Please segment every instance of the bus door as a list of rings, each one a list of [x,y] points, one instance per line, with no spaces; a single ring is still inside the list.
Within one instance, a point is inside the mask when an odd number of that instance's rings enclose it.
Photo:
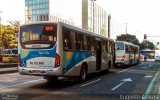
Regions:
[[[102,70],[101,69],[101,41],[99,40],[97,41],[96,39],[96,45],[95,43],[96,49],[96,71]]]

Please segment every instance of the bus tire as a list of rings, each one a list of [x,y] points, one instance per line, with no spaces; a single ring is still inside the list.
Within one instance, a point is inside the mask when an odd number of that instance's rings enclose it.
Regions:
[[[82,65],[80,73],[80,78],[79,76],[80,80],[81,81],[85,81],[87,78],[87,67],[84,65]]]

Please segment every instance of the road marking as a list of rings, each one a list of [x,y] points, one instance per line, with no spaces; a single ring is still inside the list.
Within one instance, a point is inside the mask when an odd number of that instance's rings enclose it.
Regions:
[[[158,94],[160,94],[160,87],[159,85]]]
[[[154,76],[152,76],[145,76],[143,77],[150,78]]]
[[[94,83],[101,80],[102,79],[98,79],[93,81],[92,81],[88,83],[82,85],[79,87],[83,87]]]
[[[118,72],[116,73],[119,73],[129,70],[129,68]]]
[[[138,65],[143,65],[145,63],[142,63]]]
[[[160,70],[157,71],[159,72],[157,72],[152,80],[149,85],[144,95],[146,96],[142,97],[143,100],[147,100],[147,95],[151,93],[150,92],[155,82],[156,78],[158,75]]]
[[[138,66],[133,66],[135,67],[128,68],[124,70],[117,72],[117,74],[120,73],[124,72],[130,69],[137,67]]]
[[[122,82],[110,90],[115,90],[125,83],[125,81]]]
[[[13,85],[5,86],[0,88],[1,89],[9,88],[22,85],[30,83],[39,82],[37,81],[45,80],[43,79],[38,79],[40,80],[35,80],[22,83]]]
[[[146,69],[148,68],[146,67],[140,67]]]
[[[122,82],[110,90],[115,90],[125,83],[126,82],[131,82],[132,81],[131,78],[129,78],[121,80]]]
[[[148,65],[148,67],[152,67],[154,65]]]

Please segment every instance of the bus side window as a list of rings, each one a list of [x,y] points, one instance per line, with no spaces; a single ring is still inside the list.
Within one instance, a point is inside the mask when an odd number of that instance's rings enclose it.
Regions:
[[[64,42],[63,41],[64,44],[64,48],[65,50],[72,49],[71,42],[70,31],[66,29],[63,29],[63,33],[64,39],[63,38]]]
[[[91,52],[95,51],[95,38],[90,36],[87,36],[87,50],[89,51],[93,51]]]
[[[102,51],[103,52],[101,53],[106,52],[106,40],[102,40],[102,48],[101,46],[102,50],[101,48]]]
[[[112,45],[110,41],[109,44],[109,53],[112,53]]]
[[[105,49],[108,54],[108,41],[106,41],[105,44]]]
[[[125,45],[125,50],[127,54],[128,52],[128,45]]]
[[[126,53],[132,53],[131,50],[131,46],[127,45],[126,44],[125,49]]]
[[[64,28],[63,29],[63,37],[64,35],[63,40],[63,42],[64,46],[63,44],[64,48],[63,46],[64,50],[75,50],[76,45],[75,42],[75,31]]]
[[[85,43],[86,39],[86,35],[85,35],[81,33],[77,32],[76,35],[76,50],[86,50],[86,41]]]

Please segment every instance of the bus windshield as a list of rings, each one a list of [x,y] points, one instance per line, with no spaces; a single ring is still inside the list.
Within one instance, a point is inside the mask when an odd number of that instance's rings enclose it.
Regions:
[[[124,50],[124,44],[122,43],[116,42],[117,51],[118,50]]]
[[[57,30],[56,25],[52,24],[36,24],[32,25],[28,25],[22,26],[20,28],[20,41],[22,48],[31,48],[29,49],[34,48],[35,50],[35,48],[39,49],[44,48],[52,48],[54,45],[56,41],[56,34]]]

